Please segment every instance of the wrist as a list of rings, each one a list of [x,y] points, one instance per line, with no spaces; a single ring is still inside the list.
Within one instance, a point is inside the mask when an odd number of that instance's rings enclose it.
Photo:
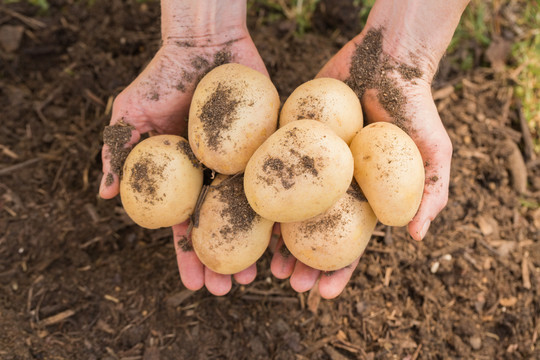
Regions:
[[[246,36],[247,32],[246,19],[246,0],[161,0],[162,39],[164,44],[171,43],[186,46],[211,46],[223,44]]]
[[[463,12],[469,1],[465,0],[448,1],[444,0],[377,0],[369,16],[365,30],[374,29],[382,29],[383,35],[383,52],[400,62],[400,63],[413,64],[420,67],[429,82],[435,74],[438,64],[449,44]]]

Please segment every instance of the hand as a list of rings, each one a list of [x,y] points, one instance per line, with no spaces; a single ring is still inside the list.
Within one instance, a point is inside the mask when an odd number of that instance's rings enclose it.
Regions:
[[[364,30],[346,45],[322,68],[316,77],[332,77],[346,82],[359,96],[368,122],[385,121],[395,123],[410,135],[420,150],[425,166],[426,179],[423,196],[418,212],[408,225],[408,231],[414,239],[420,241],[426,234],[431,222],[447,204],[452,146],[442,123],[431,95],[431,82],[441,57],[447,47],[468,0],[463,0],[451,5],[441,0],[402,1],[378,0],[373,7]],[[272,261],[272,271],[277,278],[290,278],[291,287],[300,292],[313,288],[321,272],[299,262],[289,253],[277,250]],[[319,292],[323,298],[331,298],[339,295],[349,280],[357,264],[357,259],[351,266],[321,277],[319,281]]]
[[[191,6],[192,14],[188,16],[189,9],[183,8],[176,10],[177,2],[163,0],[162,8],[163,45],[146,68],[114,101],[110,125],[115,125],[121,121],[132,126],[131,138],[124,146],[128,149],[139,141],[141,134],[148,132],[183,135],[186,130],[189,107],[195,87],[202,76],[216,66],[230,62],[240,63],[268,75],[264,64],[253,43],[245,25],[245,1],[219,2],[210,2],[184,1],[182,5]],[[231,289],[231,276],[220,275],[204,267],[191,247],[187,232],[188,222],[172,226],[179,270],[182,281],[188,289],[197,290],[204,286],[214,295],[224,295]],[[103,199],[111,199],[119,193],[119,173],[111,164],[111,148],[104,144],[102,155],[104,176],[100,186],[100,194]],[[242,285],[253,281],[256,275],[255,265],[233,276]],[[210,20],[206,23],[201,20],[201,13],[208,15]],[[187,30],[185,24],[196,24]],[[215,12],[220,14],[219,20],[215,20]]]

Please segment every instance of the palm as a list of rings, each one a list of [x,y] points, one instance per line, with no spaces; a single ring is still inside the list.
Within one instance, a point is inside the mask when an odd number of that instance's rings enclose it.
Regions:
[[[162,134],[185,134],[189,106],[197,84],[201,77],[213,68],[224,63],[233,62],[243,64],[268,75],[265,66],[248,34],[245,36],[221,45],[196,47],[186,41],[175,44],[168,44],[160,49],[145,69],[115,100],[112,113],[111,126],[121,120],[134,128],[131,139],[126,146],[130,147],[140,140],[140,135],[150,131]],[[174,239],[180,275],[186,287],[195,290],[205,285],[209,291],[217,295],[222,295],[228,292],[231,286],[231,277],[215,273],[204,267],[190,247],[187,231],[188,222],[173,226]],[[119,187],[118,175],[114,174],[114,182],[106,185],[105,176],[100,187],[100,195],[104,198],[111,198],[117,195]],[[237,281],[244,284],[252,282],[256,274],[256,267],[254,265],[234,276]],[[109,148],[105,145],[102,152],[104,174],[111,173],[109,154]],[[181,243],[187,241],[187,246]]]

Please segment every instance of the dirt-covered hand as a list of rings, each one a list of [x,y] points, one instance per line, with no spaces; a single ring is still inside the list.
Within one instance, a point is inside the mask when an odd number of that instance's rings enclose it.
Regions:
[[[102,150],[103,174],[99,192],[102,198],[109,199],[115,197],[119,191],[119,182],[123,161],[132,146],[137,143],[143,133],[168,134],[185,135],[189,108],[193,93],[199,80],[214,67],[231,62],[244,64],[268,76],[266,68],[245,26],[245,1],[233,1],[228,3],[187,1],[181,2],[162,0],[162,29],[163,45],[141,74],[123,91],[115,98],[110,124],[104,131],[104,145]],[[216,295],[222,295],[228,292],[231,287],[231,276],[218,275],[203,266],[188,244],[190,240],[186,234],[188,223],[173,226],[174,239],[181,278],[186,287],[193,290],[199,289],[205,285],[210,292]],[[253,281],[257,269],[253,266],[234,276],[237,281],[244,284]]]
[[[426,178],[422,200],[416,215],[408,225],[409,234],[416,240],[424,238],[432,221],[447,204],[448,194],[452,145],[440,118],[431,94],[431,83],[441,58],[448,45],[468,1],[462,0],[455,3],[449,3],[442,0],[399,1],[387,0],[377,0],[369,16],[366,26],[362,32],[343,47],[323,68],[316,76],[336,78],[345,82],[355,91],[361,102],[368,123],[380,121],[392,122],[408,133],[418,146],[424,162]],[[307,291],[313,287],[320,275],[319,271],[302,264],[286,251],[276,251],[272,263],[272,271],[277,278],[290,277],[291,286],[298,291]],[[321,276],[318,285],[321,296],[327,298],[337,296],[347,284],[358,261],[350,266],[335,272]]]

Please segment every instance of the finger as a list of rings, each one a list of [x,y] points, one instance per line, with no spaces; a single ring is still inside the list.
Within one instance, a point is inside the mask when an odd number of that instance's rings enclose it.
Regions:
[[[254,281],[256,277],[257,273],[257,269],[256,264],[252,265],[246,269],[238,273],[234,274],[234,277],[235,281],[239,283],[239,284],[246,285]]]
[[[416,240],[422,240],[425,236],[430,226],[431,222],[447,204],[452,152],[452,144],[443,126],[434,104],[432,102],[432,106],[425,106],[431,110],[431,117],[433,120],[433,125],[425,130],[431,132],[427,134],[419,133],[417,138],[414,139],[417,144],[422,155],[425,167],[425,182],[424,191],[421,203],[416,215],[408,225],[408,229],[411,236]]]
[[[312,268],[306,265],[299,261],[296,261],[296,264],[292,276],[291,274],[290,282],[291,286],[295,291],[300,292],[304,292],[310,290],[315,284],[318,277],[319,277],[320,271]]]
[[[177,262],[181,280],[185,287],[191,290],[199,290],[204,286],[205,278],[204,271],[204,267],[193,250],[191,243],[191,241],[187,235],[187,230],[189,221],[179,224],[172,227],[174,243],[177,257]]]
[[[207,288],[210,293],[216,296],[222,296],[226,294],[231,290],[232,284],[231,276],[227,275],[219,274],[213,271],[206,267],[205,266],[204,273],[204,280]]]
[[[289,277],[293,272],[295,266],[296,260],[289,251],[284,244],[282,238],[280,237],[276,245],[276,247],[271,263],[271,271],[274,276],[279,279],[285,279]]]
[[[319,291],[322,298],[328,299],[332,299],[340,295],[343,290],[349,281],[353,273],[356,268],[360,258],[358,258],[350,265],[346,267],[336,271],[332,272],[327,272],[323,273],[319,281]]]
[[[105,139],[105,142],[109,142],[112,146],[108,144],[104,144],[102,150],[102,166],[103,176],[100,185],[99,194],[104,199],[110,199],[116,196],[119,192],[119,173],[129,150],[135,144],[140,140],[140,133],[132,127],[130,140],[123,144],[114,142],[115,140],[114,136],[111,136],[111,139]],[[112,127],[117,122],[111,122]]]

